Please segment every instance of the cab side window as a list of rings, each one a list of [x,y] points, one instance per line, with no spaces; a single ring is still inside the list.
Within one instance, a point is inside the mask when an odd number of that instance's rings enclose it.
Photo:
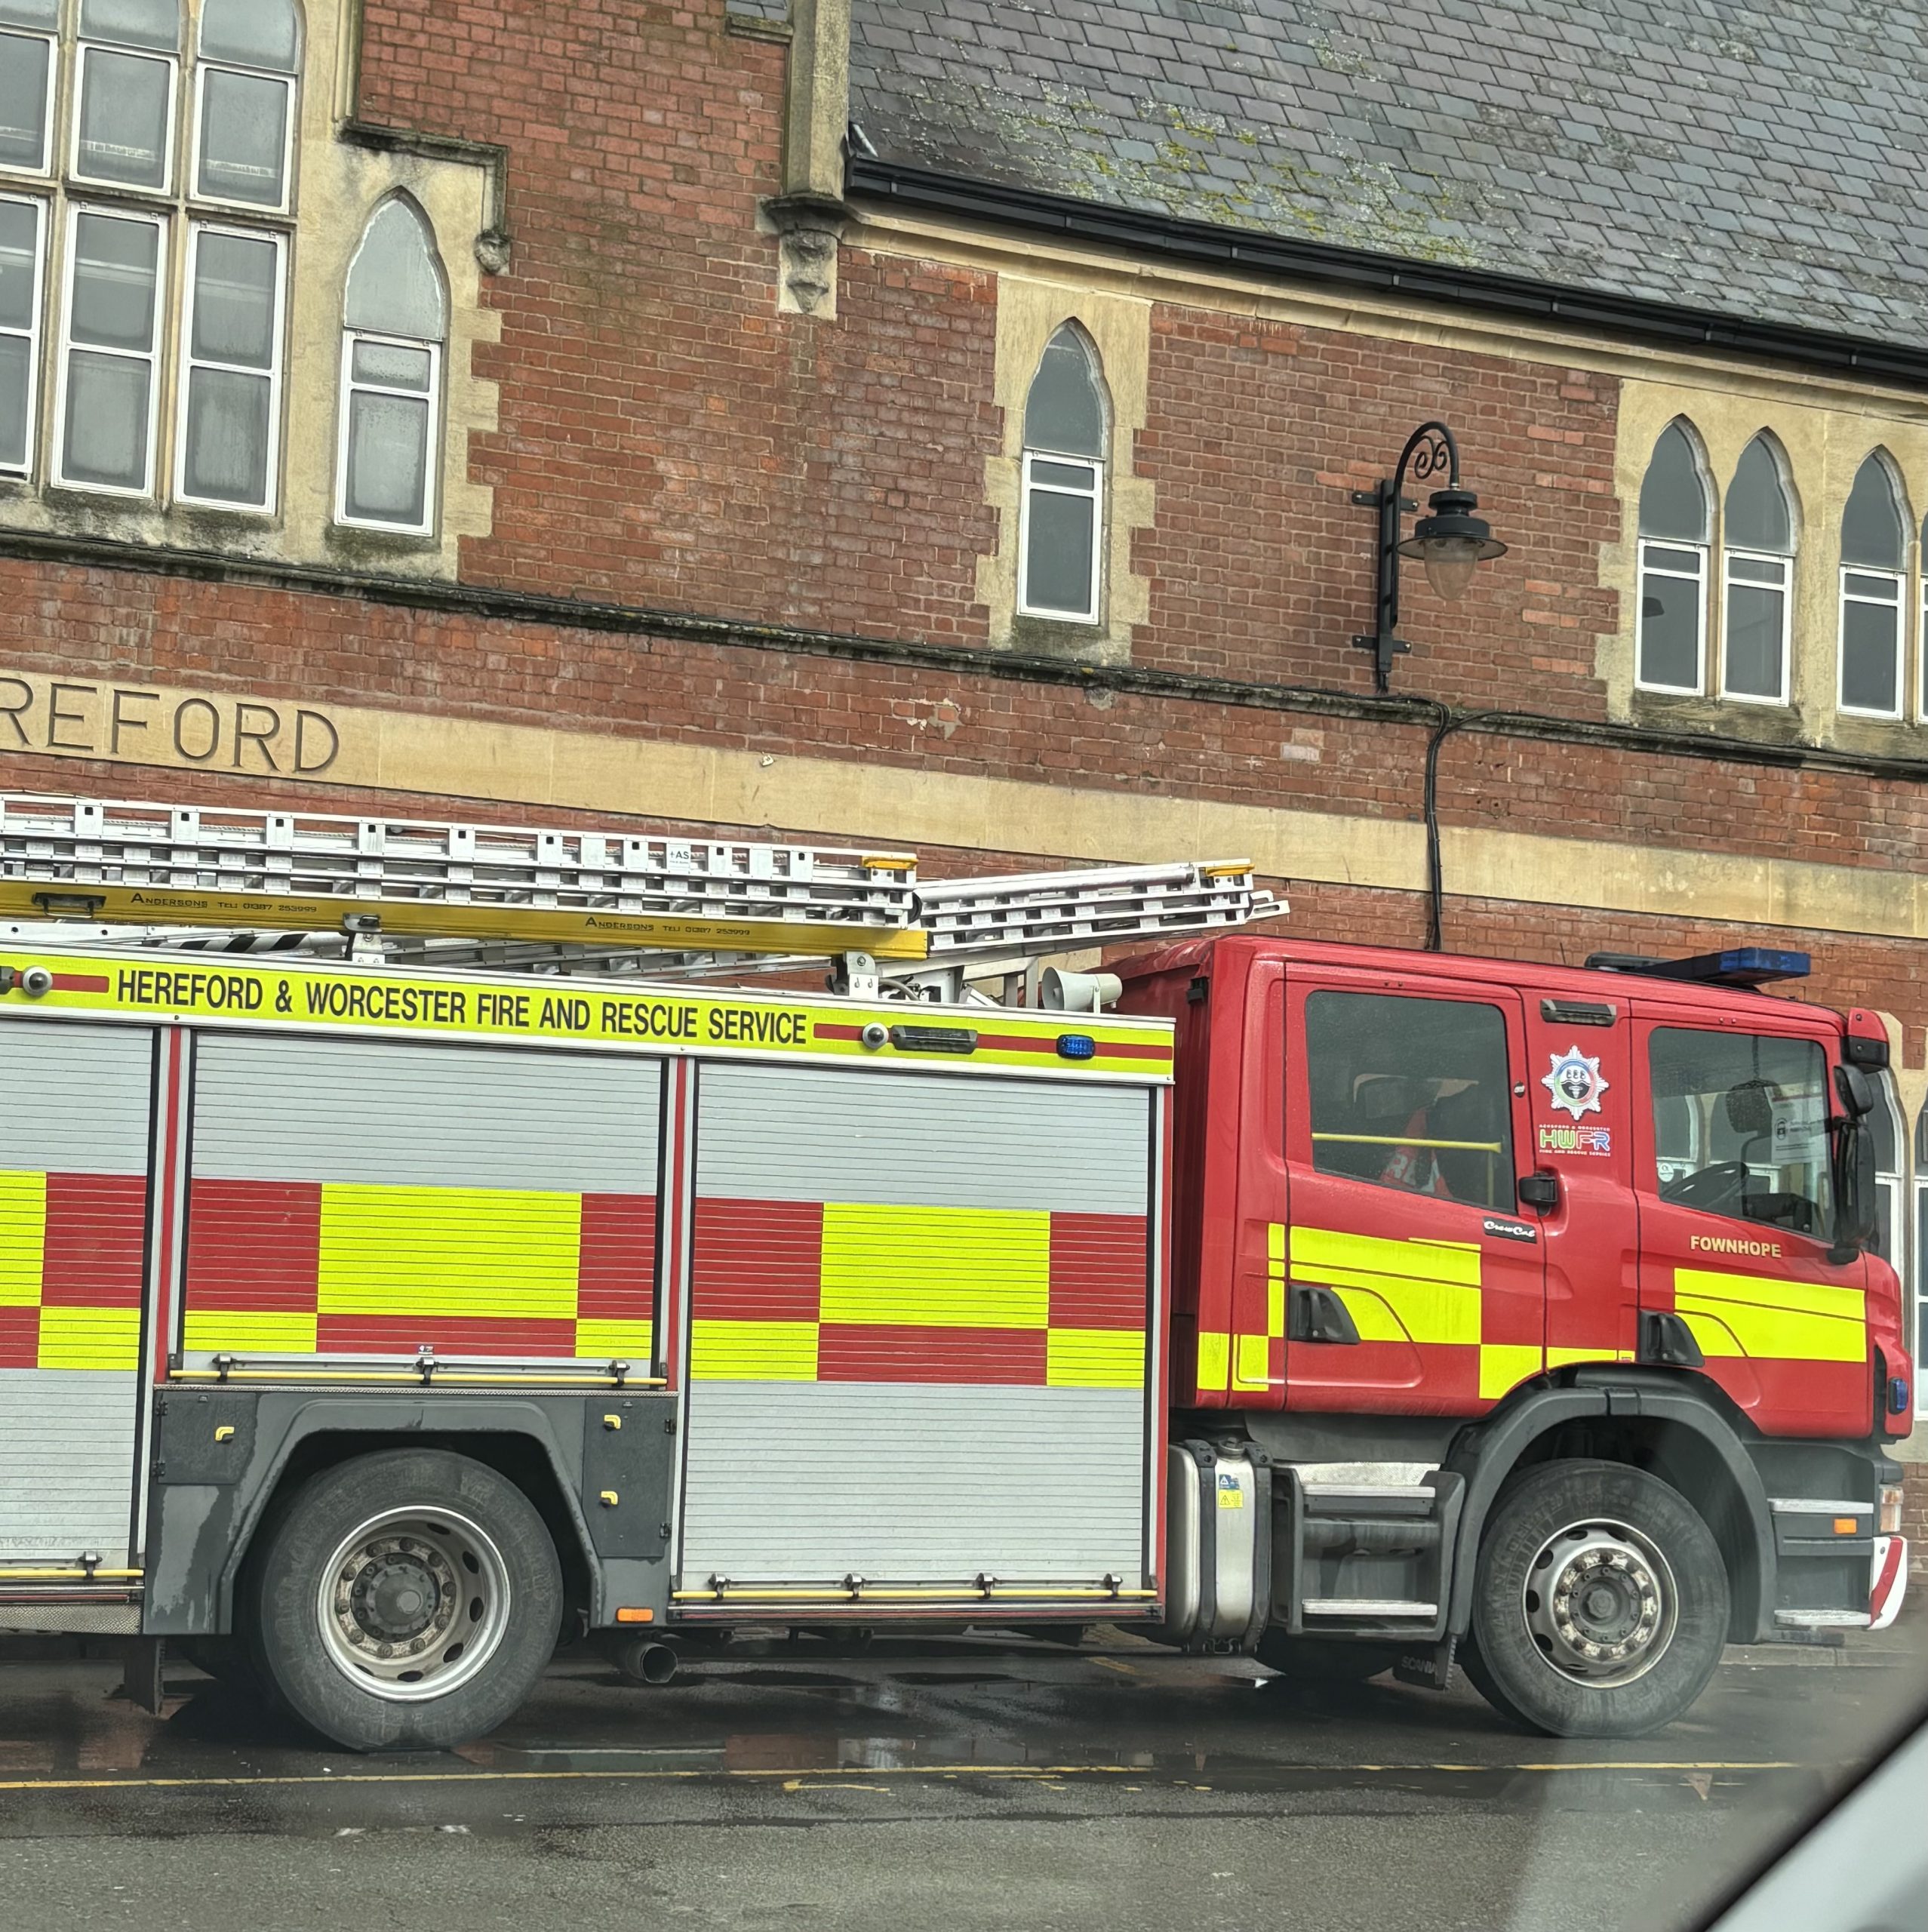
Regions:
[[[1514,1202],[1505,1023],[1499,1008],[1475,1002],[1319,991],[1306,1002],[1306,1054],[1314,1162],[1317,1171],[1490,1208],[1513,1209]]]
[[[1825,1238],[1833,1218],[1826,1055],[1817,1042],[1680,1029],[1657,1029],[1649,1047],[1656,1168],[1653,1183],[1661,1198],[1702,1211]]]

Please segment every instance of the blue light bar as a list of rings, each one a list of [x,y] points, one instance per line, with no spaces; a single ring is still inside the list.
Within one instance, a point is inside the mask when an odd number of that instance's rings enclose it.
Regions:
[[[1652,976],[1712,985],[1747,987],[1770,982],[1807,977],[1811,972],[1811,955],[1803,952],[1751,946],[1731,949],[1680,960],[1653,962],[1640,970]]]
[[[1058,1055],[1065,1060],[1086,1060],[1096,1057],[1096,1042],[1093,1036],[1081,1033],[1065,1033],[1057,1036],[1056,1047]]]

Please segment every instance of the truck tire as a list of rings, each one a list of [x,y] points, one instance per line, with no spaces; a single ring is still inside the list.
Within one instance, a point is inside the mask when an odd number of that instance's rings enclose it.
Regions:
[[[1391,1669],[1398,1659],[1398,1646],[1334,1638],[1325,1638],[1294,1636],[1280,1629],[1267,1629],[1253,1649],[1256,1660],[1287,1678],[1301,1683],[1335,1685],[1362,1684]]]
[[[1478,1558],[1467,1672],[1478,1689],[1504,1715],[1526,1728],[1555,1736],[1641,1737],[1681,1716],[1697,1700],[1720,1660],[1729,1621],[1729,1590],[1724,1561],[1714,1537],[1698,1512],[1669,1484],[1626,1465],[1573,1459],[1540,1466],[1502,1494],[1488,1521]]]
[[[261,1665],[294,1715],[331,1742],[357,1750],[447,1748],[483,1735],[508,1718],[537,1683],[555,1647],[562,1610],[562,1577],[554,1544],[538,1512],[514,1483],[484,1464],[446,1451],[413,1450],[363,1455],[316,1474],[289,1499],[252,1570],[250,1637]]]

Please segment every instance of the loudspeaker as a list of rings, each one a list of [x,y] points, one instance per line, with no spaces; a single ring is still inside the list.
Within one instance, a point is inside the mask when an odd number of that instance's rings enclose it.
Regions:
[[[1056,968],[1046,968],[1041,982],[1041,1004],[1048,1010],[1078,1013],[1096,1013],[1119,1000],[1123,984],[1118,976],[1106,973],[1087,974],[1062,971]]]

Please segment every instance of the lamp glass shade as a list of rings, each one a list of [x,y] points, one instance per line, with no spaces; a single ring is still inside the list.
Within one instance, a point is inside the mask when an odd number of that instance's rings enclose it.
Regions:
[[[1468,590],[1481,559],[1480,546],[1463,537],[1433,539],[1422,545],[1422,558],[1426,580],[1437,595],[1450,601],[1459,599]]]

